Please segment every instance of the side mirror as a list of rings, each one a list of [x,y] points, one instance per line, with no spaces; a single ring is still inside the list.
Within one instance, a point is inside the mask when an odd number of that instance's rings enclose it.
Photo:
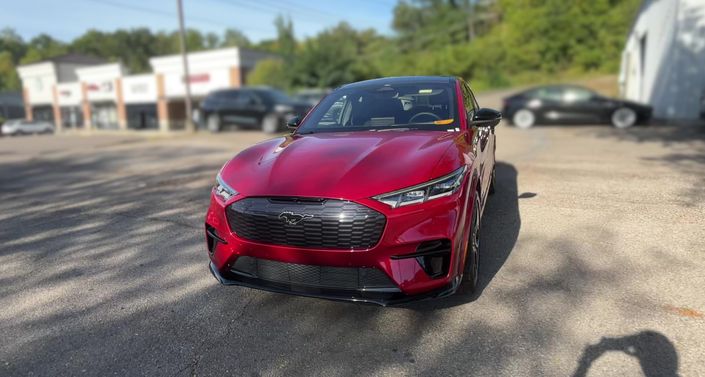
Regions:
[[[295,130],[300,124],[301,120],[299,116],[294,116],[287,121],[287,128],[291,130]]]
[[[502,118],[501,112],[488,108],[479,108],[475,113],[474,117],[469,121],[470,125],[480,127],[493,127],[498,125]]]

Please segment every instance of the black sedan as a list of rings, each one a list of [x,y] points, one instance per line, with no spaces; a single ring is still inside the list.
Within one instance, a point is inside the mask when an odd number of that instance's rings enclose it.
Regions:
[[[514,125],[519,128],[529,128],[536,124],[591,124],[606,123],[618,128],[627,128],[639,123],[645,123],[650,119],[652,110],[650,106],[613,98],[608,98],[583,87],[572,85],[553,85],[533,88],[504,99],[503,115]]]
[[[307,103],[295,101],[279,90],[262,87],[242,87],[244,88],[219,90],[211,93],[204,99],[195,118],[198,123],[212,132],[221,131],[225,125],[233,125],[243,128],[258,128],[267,133],[274,133],[283,129],[288,119],[297,116],[303,117],[310,109],[311,105]]]

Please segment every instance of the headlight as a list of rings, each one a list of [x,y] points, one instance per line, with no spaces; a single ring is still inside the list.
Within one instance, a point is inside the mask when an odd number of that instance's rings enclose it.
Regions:
[[[216,178],[216,184],[213,189],[215,194],[225,201],[229,200],[232,197],[238,194],[234,189],[224,182],[219,173]]]
[[[373,199],[388,205],[393,208],[424,202],[453,194],[460,186],[467,168],[463,166],[450,174],[422,184],[373,197]]]

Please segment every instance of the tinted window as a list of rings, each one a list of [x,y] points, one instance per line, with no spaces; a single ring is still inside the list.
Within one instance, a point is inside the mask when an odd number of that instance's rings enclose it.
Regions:
[[[421,129],[445,131],[458,127],[454,87],[449,84],[406,84],[385,85],[345,88],[336,91],[323,99],[300,128],[298,132],[359,131],[389,128]]]
[[[476,102],[473,94],[470,88],[466,83],[462,83],[461,87],[463,91],[465,108],[470,118],[474,115],[474,111],[476,110]]]
[[[250,92],[241,92],[235,99],[235,103],[239,105],[250,105],[257,104],[260,102],[258,97],[254,94]]]
[[[563,94],[561,88],[555,87],[544,87],[531,90],[528,95],[531,98],[553,101],[561,101]]]
[[[284,93],[278,90],[271,90],[267,91],[268,96],[276,103],[285,103],[290,102],[292,101],[290,97]]]
[[[232,90],[234,91],[226,91],[220,92],[216,95],[222,99],[231,100],[238,98],[241,94],[241,91],[236,91]]]
[[[593,97],[593,93],[587,89],[576,87],[570,87],[564,89],[563,94],[563,100],[566,102],[584,102],[589,100]]]

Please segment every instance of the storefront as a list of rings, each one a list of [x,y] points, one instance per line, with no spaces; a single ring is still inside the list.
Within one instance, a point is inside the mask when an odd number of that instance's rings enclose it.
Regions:
[[[54,93],[53,89],[57,79],[53,62],[42,62],[20,67],[18,69],[23,85],[23,96],[28,119],[48,121],[53,123],[55,119],[54,106]]]
[[[236,48],[222,49],[192,53],[188,55],[189,77],[185,78],[182,59],[180,55],[173,55],[153,58],[149,60],[157,79],[157,100],[160,128],[164,130],[184,129],[186,115],[184,99],[185,95],[185,81],[189,81],[194,109],[198,108],[198,104],[206,95],[212,91],[225,88],[239,87],[245,84],[245,77],[258,61],[271,55],[260,52]]]
[[[27,118],[54,122],[58,130],[79,128],[94,129],[155,129],[166,131],[184,129],[186,124],[185,83],[190,83],[193,108],[197,109],[201,100],[212,91],[225,88],[239,87],[245,84],[245,77],[258,61],[273,56],[266,53],[237,48],[228,48],[192,53],[187,56],[190,70],[187,78],[184,74],[182,56],[174,55],[151,58],[150,63],[154,73],[128,76],[124,67],[119,63],[105,64],[102,60],[83,55],[71,54],[41,62],[18,67],[23,86],[23,96]]]
[[[95,129],[121,129],[126,127],[126,123],[124,105],[122,102],[121,77],[123,76],[124,68],[120,63],[113,63],[83,68],[75,70],[82,84],[82,89],[84,96],[84,118],[90,121],[90,126]]]
[[[81,85],[76,82],[72,83],[62,83],[56,85],[57,101],[60,111],[60,126],[64,129],[76,129],[83,128],[84,119],[83,118],[83,112],[81,107],[82,99]]]
[[[144,130],[154,130],[159,129],[159,125],[157,113],[157,84],[155,75],[151,74],[126,76],[122,80],[122,94],[126,112],[127,129]]]

